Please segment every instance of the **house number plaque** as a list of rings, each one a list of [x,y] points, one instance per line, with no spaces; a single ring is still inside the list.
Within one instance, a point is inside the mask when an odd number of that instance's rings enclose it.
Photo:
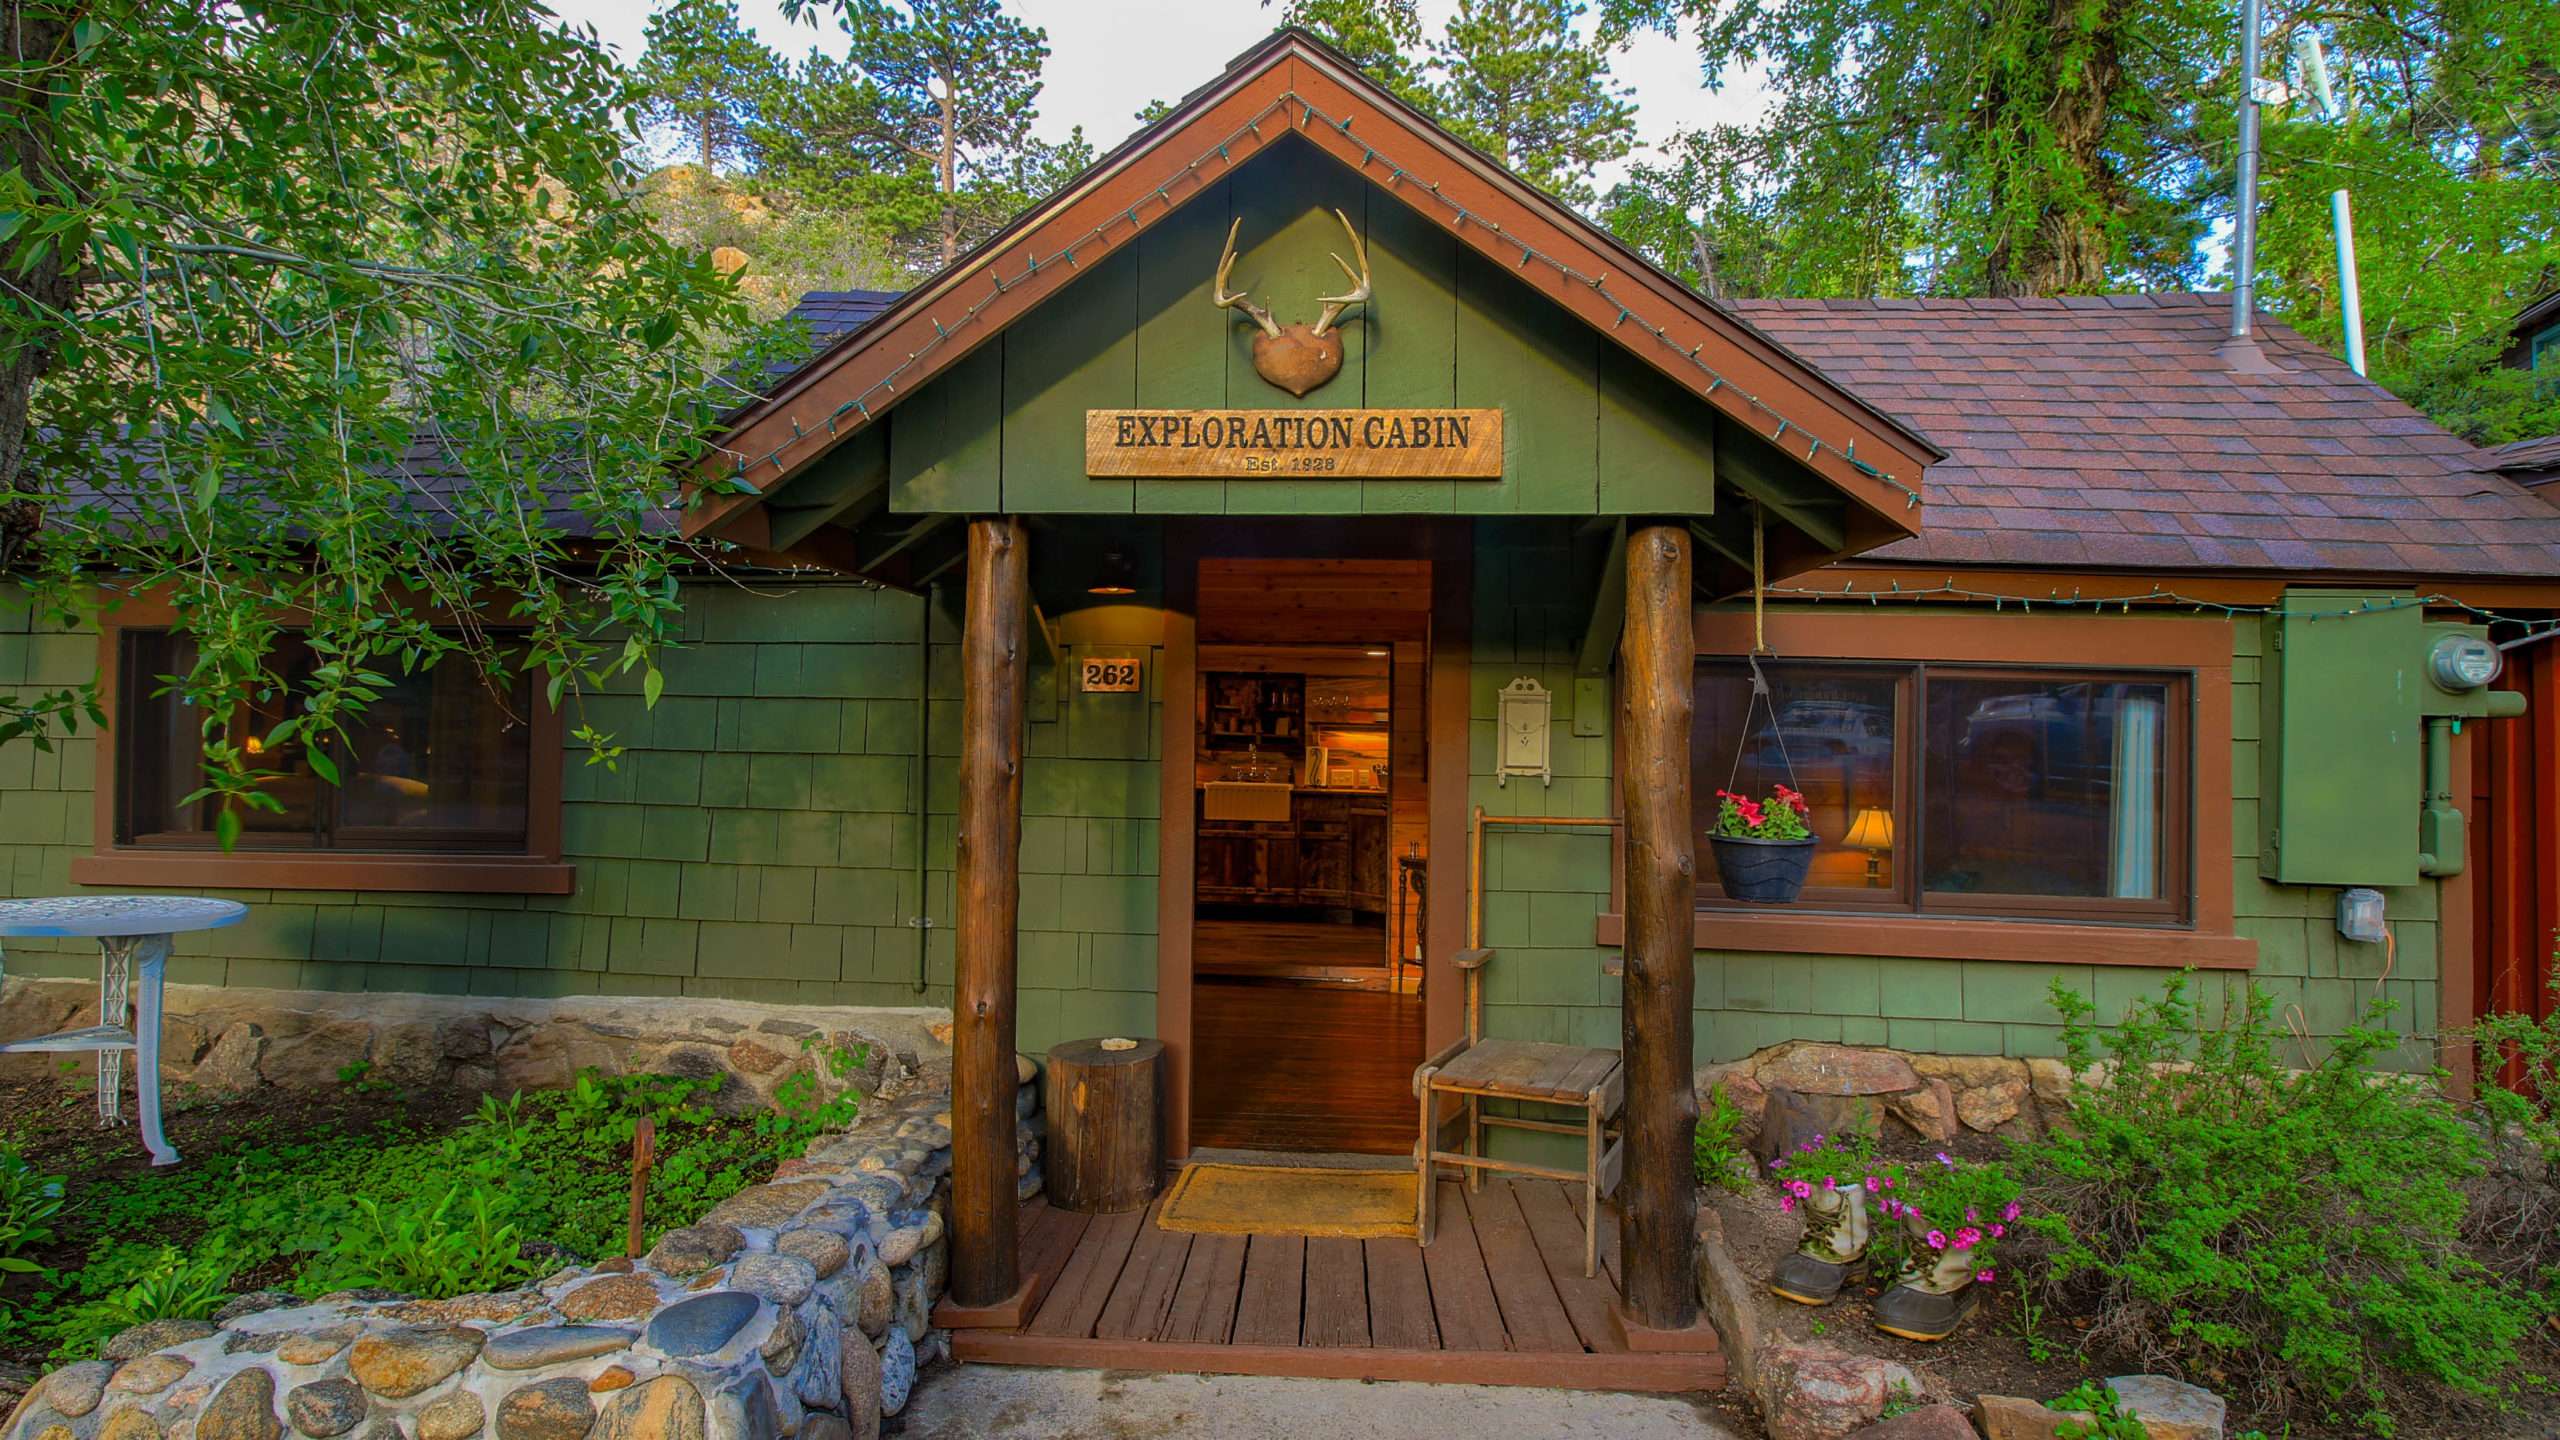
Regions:
[[[1143,684],[1142,661],[1135,657],[1086,656],[1079,660],[1079,689],[1086,694],[1120,694],[1140,692]]]
[[[1088,410],[1086,424],[1087,469],[1090,477],[1172,477],[1246,479],[1411,478],[1500,479],[1503,472],[1503,412],[1497,409],[1332,409],[1276,410],[1222,409],[1214,410]]]

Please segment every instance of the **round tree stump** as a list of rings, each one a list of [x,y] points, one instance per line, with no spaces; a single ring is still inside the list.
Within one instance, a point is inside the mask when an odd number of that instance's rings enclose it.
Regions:
[[[1164,1160],[1159,1104],[1162,1043],[1150,1037],[1125,1050],[1106,1050],[1099,1039],[1065,1043],[1049,1051],[1046,1081],[1048,1121],[1045,1158],[1048,1199],[1053,1206],[1080,1213],[1118,1213],[1144,1208],[1156,1194]]]

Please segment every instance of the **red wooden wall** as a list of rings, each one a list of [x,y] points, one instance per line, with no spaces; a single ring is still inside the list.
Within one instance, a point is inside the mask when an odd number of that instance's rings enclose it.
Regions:
[[[2471,818],[2475,848],[2474,1013],[2517,1012],[2541,1017],[2551,1014],[2555,931],[2560,931],[2560,641],[2544,641],[2507,652],[2507,667],[2497,687],[2525,693],[2529,708],[2523,717],[2477,723]]]

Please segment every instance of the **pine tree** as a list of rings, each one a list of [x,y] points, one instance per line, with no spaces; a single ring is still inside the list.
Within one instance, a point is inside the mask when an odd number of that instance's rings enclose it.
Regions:
[[[1577,0],[1461,0],[1443,39],[1431,48],[1437,118],[1475,147],[1569,203],[1585,207],[1595,198],[1591,179],[1599,166],[1626,157],[1635,142],[1635,112],[1630,89],[1613,81],[1605,46],[1576,32],[1585,7]]]
[[[1436,118],[1439,104],[1429,85],[1421,57],[1425,48],[1425,33],[1415,0],[1287,0],[1280,13],[1282,25],[1304,29],[1339,51],[1397,97]]]
[[[733,0],[675,0],[652,15],[645,32],[647,49],[631,75],[636,110],[645,123],[676,127],[685,133],[701,168],[710,173],[720,161],[741,162],[749,158],[748,132],[780,75],[779,60],[746,29]]]
[[[1027,170],[1039,171],[1042,148],[1030,134],[1048,48],[1045,33],[1002,12],[995,0],[910,0],[903,8],[883,0],[841,0],[844,25],[852,41],[850,63],[862,79],[854,100],[865,110],[860,128],[884,161],[893,154],[927,167],[939,203],[938,254],[946,265],[963,250],[971,206],[963,194],[974,186],[1004,190]]]

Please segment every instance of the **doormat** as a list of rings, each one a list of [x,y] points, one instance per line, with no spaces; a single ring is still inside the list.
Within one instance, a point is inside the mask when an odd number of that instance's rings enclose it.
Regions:
[[[1416,1174],[1411,1170],[1349,1170],[1208,1163],[1186,1165],[1162,1205],[1158,1222],[1162,1229],[1188,1233],[1297,1235],[1321,1238],[1410,1238],[1416,1235]]]

